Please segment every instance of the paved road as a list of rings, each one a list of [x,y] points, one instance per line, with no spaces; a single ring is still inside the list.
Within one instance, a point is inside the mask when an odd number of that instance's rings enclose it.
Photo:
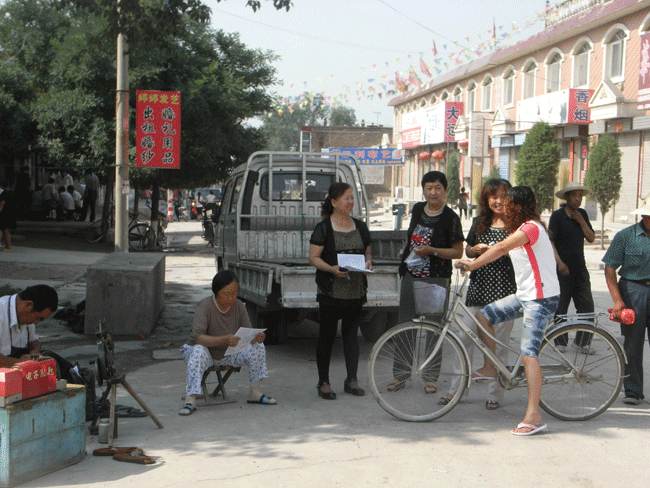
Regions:
[[[264,390],[279,400],[278,406],[264,407],[246,404],[247,374],[236,374],[229,383],[229,393],[238,403],[200,409],[188,419],[177,414],[184,391],[184,365],[176,351],[189,332],[193,307],[200,298],[209,295],[214,265],[196,222],[169,225],[170,247],[177,250],[166,255],[166,305],[154,334],[144,340],[117,341],[117,367],[128,372],[129,382],[166,427],[159,431],[148,418],[120,420],[118,446],[137,445],[158,460],[153,467],[114,463],[111,459],[89,456],[75,465],[26,483],[24,487],[137,487],[216,486],[218,482],[232,487],[271,486],[373,486],[590,487],[643,486],[650,475],[646,457],[650,446],[650,403],[630,408],[619,400],[604,414],[588,422],[564,422],[545,416],[549,431],[533,438],[518,438],[508,433],[524,415],[525,389],[509,391],[501,409],[490,413],[484,409],[484,386],[472,385],[457,408],[439,421],[422,424],[400,422],[383,411],[370,396],[356,398],[341,392],[345,372],[340,341],[336,342],[330,375],[339,397],[334,403],[321,400],[316,395],[315,330],[312,323],[294,324],[288,343],[267,348],[270,378],[264,382]],[[72,266],[86,266],[102,258],[106,252],[75,252],[76,242],[70,239],[63,250],[44,250],[17,242],[15,253],[0,253],[1,286],[7,270],[29,265],[34,275],[17,282],[21,286],[51,277],[63,299],[75,303],[85,296],[84,272]],[[84,365],[95,353],[94,339],[72,333],[63,323],[50,319],[38,326],[45,343],[69,357],[78,358]],[[597,306],[602,310],[610,304],[601,270],[593,269],[592,277]],[[365,372],[370,343],[361,342],[360,380],[366,386]],[[121,389],[118,398],[119,404],[136,405]],[[87,452],[99,446],[95,436],[87,436]],[[650,354],[646,354],[645,368],[648,373]],[[609,327],[618,336],[616,324]]]

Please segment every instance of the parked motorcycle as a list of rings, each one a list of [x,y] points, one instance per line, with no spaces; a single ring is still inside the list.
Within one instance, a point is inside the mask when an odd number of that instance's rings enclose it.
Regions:
[[[207,241],[208,245],[214,247],[214,228],[215,224],[212,218],[213,212],[208,209],[203,213],[202,226],[202,238]]]

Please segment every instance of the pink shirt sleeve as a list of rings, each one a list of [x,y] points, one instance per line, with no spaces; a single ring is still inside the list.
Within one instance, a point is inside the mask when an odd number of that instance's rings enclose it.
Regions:
[[[539,229],[538,225],[534,224],[535,223],[529,221],[520,226],[519,230],[525,233],[529,241],[529,245],[534,245],[537,241],[539,237]]]

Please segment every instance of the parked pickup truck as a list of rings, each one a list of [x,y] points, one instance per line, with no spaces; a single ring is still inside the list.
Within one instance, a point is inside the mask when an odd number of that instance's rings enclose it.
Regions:
[[[232,269],[239,277],[239,298],[245,302],[254,327],[267,328],[267,342],[272,343],[285,342],[288,324],[306,318],[317,320],[318,305],[316,299],[315,268],[308,264],[309,242],[313,230],[321,218],[321,205],[331,184],[336,181],[348,182],[356,192],[353,216],[369,223],[368,203],[358,162],[351,154],[332,154],[285,152],[255,152],[246,163],[236,168],[223,185],[222,202],[215,220],[215,257],[217,270]],[[405,240],[405,231],[371,231],[373,264],[374,273],[368,275],[368,293],[361,330],[366,339],[375,340],[390,326],[396,324],[400,287],[397,255]]]

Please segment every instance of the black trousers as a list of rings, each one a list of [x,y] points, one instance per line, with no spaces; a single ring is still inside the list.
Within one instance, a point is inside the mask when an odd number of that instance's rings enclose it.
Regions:
[[[572,271],[567,275],[557,274],[560,287],[560,301],[556,315],[563,315],[567,313],[569,305],[572,299],[574,303],[577,313],[590,313],[594,312],[594,305],[591,287],[589,271],[586,269],[579,271]],[[577,333],[573,343],[579,346],[584,346],[589,344],[591,340],[591,334]],[[555,345],[567,346],[568,340],[568,335],[564,334],[555,338]]]
[[[341,330],[343,342],[343,347],[347,373],[347,381],[357,380],[357,374],[359,358],[359,348],[358,331],[361,320],[362,310],[362,305],[347,307],[325,305],[321,303],[319,307],[320,323],[316,352],[316,357],[319,379],[319,384],[329,383],[329,369],[333,345],[338,327],[338,321],[341,320],[342,324]]]

